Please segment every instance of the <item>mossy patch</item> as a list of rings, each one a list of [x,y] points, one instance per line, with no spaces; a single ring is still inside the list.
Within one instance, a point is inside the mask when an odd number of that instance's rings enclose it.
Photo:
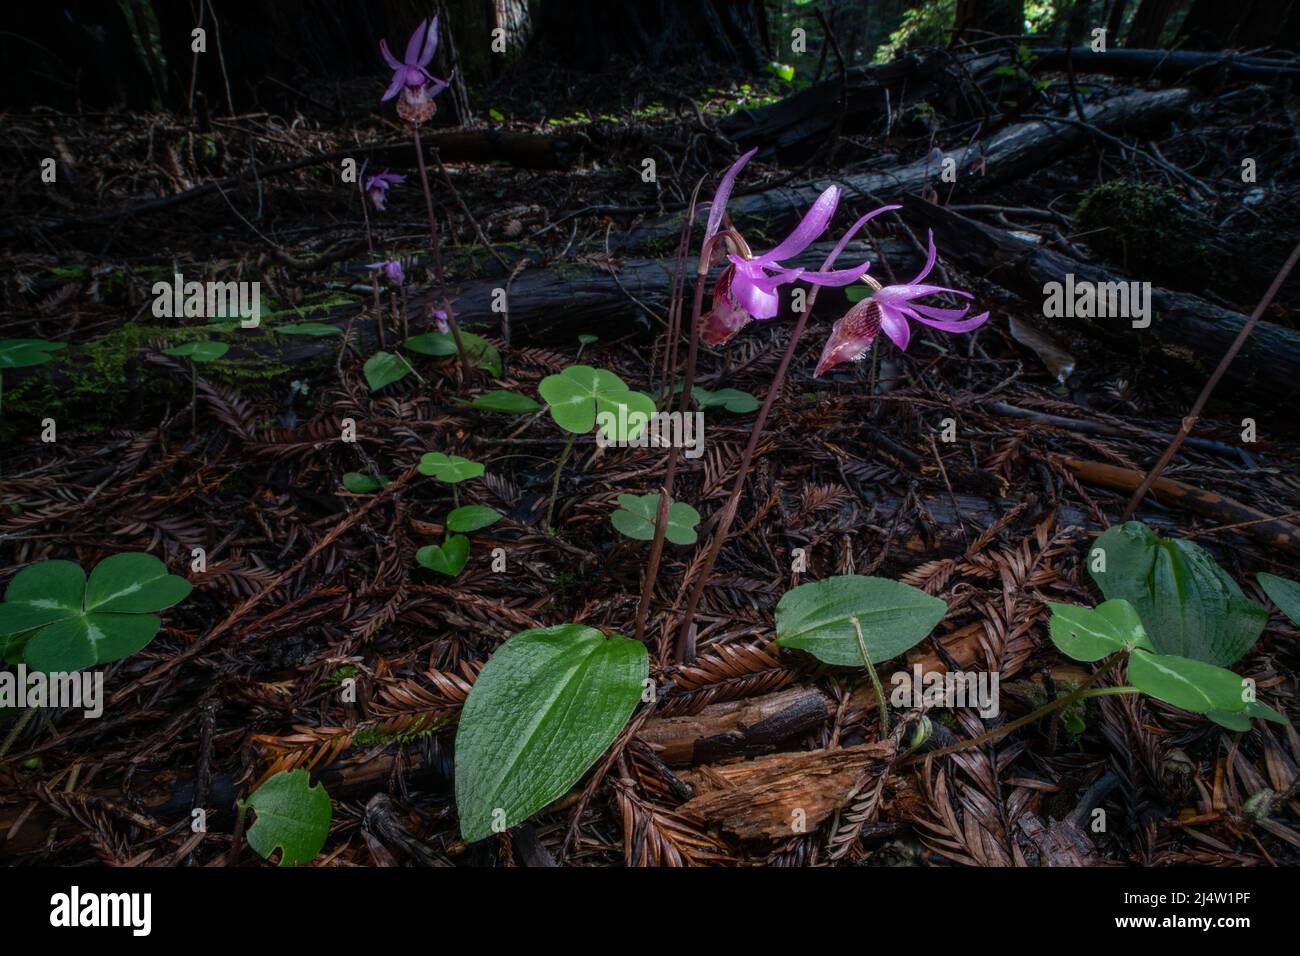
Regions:
[[[1097,255],[1142,279],[1186,286],[1189,279],[1205,275],[1215,258],[1210,242],[1215,230],[1207,216],[1190,206],[1173,190],[1125,179],[1114,179],[1088,190],[1082,196],[1076,209],[1075,232]]]

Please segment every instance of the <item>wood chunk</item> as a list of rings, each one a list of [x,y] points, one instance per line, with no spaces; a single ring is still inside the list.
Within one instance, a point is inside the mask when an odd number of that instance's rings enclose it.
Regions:
[[[846,748],[774,754],[748,761],[683,772],[682,778],[694,788],[697,795],[678,809],[683,815],[695,816],[743,839],[778,839],[814,829],[847,801],[851,791],[868,766],[892,760],[896,751],[892,740]],[[794,829],[797,821],[803,825],[801,830]]]

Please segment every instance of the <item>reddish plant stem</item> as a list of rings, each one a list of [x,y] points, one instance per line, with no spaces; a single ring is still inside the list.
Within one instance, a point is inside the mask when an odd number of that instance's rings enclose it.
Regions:
[[[1211,395],[1231,363],[1244,345],[1258,321],[1271,304],[1300,258],[1300,244],[1297,245],[1221,360],[1197,398],[1177,433],[1158,461],[1134,492],[1121,518],[1122,523],[1131,519],[1144,497],[1171,461],[1197,422]]]
[[[468,386],[471,380],[471,368],[461,338],[459,327],[454,315],[447,293],[447,284],[441,253],[438,228],[418,125],[411,125],[420,176],[430,228],[432,257],[439,289],[439,294],[456,347],[463,373],[462,388]]]
[[[812,310],[819,288],[814,285],[809,289],[805,305],[791,333],[790,339],[752,428],[750,438],[743,455],[736,478],[713,535],[703,564],[694,583],[682,621],[676,642],[676,662],[683,663],[694,655],[687,653],[692,623],[703,591],[736,514],[740,497],[768,416],[782,385]]]
[[[643,642],[650,603],[664,546],[671,497],[680,450],[674,445],[670,448],[668,463],[657,509],[655,531],[641,592],[636,622],[635,639]],[[688,414],[695,374],[700,321],[707,270],[707,260],[703,260],[703,271],[697,272],[697,280],[692,309],[691,338],[688,354],[688,360],[679,407],[682,417]],[[665,379],[670,390],[675,362]]]

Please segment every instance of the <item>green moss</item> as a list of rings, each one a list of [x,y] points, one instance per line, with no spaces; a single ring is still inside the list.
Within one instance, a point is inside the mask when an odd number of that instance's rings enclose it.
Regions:
[[[1200,212],[1187,206],[1178,194],[1165,188],[1117,178],[1084,192],[1076,209],[1075,233],[1099,256],[1145,279],[1177,283],[1177,279],[1203,275],[1211,267],[1213,257],[1207,240],[1215,234],[1213,224]]]

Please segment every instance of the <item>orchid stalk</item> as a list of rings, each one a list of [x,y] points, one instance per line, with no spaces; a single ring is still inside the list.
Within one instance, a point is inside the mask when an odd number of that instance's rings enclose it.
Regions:
[[[680,664],[693,657],[693,620],[716,559],[727,538],[762,431],[801,338],[821,286],[844,286],[861,278],[872,287],[876,294],[837,322],[818,365],[818,373],[848,359],[863,357],[880,330],[905,348],[909,337],[908,318],[952,332],[970,331],[986,320],[988,313],[967,319],[965,310],[942,309],[915,303],[914,299],[944,291],[972,298],[970,293],[921,283],[934,266],[936,254],[931,235],[927,263],[916,279],[906,285],[883,287],[867,275],[868,262],[854,269],[832,271],[832,266],[851,238],[871,219],[900,206],[883,206],[861,217],[841,238],[817,273],[779,266],[779,260],[802,251],[826,228],[838,202],[838,190],[833,185],[822,194],[789,237],[762,257],[731,256],[733,271],[725,287],[720,279],[721,303],[715,295],[711,326],[725,341],[752,318],[769,318],[776,313],[775,288],[785,281],[804,280],[813,284],[754,423],[732,487],[691,590],[677,637],[675,658]],[[710,248],[707,238],[697,282],[696,312],[698,316]],[[721,222],[723,212],[715,206],[710,213],[710,223]]]
[[[435,310],[444,313],[456,347],[462,370],[462,389],[471,381],[471,368],[447,293],[446,277],[441,254],[439,233],[420,134],[420,126],[436,114],[437,108],[434,98],[448,87],[448,82],[432,76],[427,69],[436,52],[438,41],[438,16],[429,21],[422,21],[410,37],[402,62],[398,61],[390,52],[385,39],[380,42],[381,53],[394,74],[381,102],[398,97],[397,112],[410,125],[430,229],[432,258],[441,301],[441,309]]]

